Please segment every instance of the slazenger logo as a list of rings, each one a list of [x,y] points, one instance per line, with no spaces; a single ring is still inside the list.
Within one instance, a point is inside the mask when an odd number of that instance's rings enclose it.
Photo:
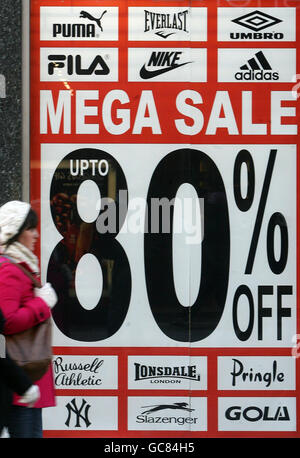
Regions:
[[[274,17],[263,12],[256,10],[256,11],[243,15],[231,21],[254,32],[240,33],[230,33],[230,39],[255,39],[257,40],[262,39],[264,40],[273,39],[279,40],[284,38],[284,34],[280,32],[260,32],[263,30],[270,27],[282,22],[282,20]]]
[[[140,71],[140,77],[143,79],[150,79],[162,74],[174,70],[191,62],[178,63],[182,54],[182,51],[171,52],[173,51],[153,51],[147,64],[148,65],[144,64]]]
[[[170,410],[177,411],[193,412],[195,409],[191,408],[187,402],[176,402],[172,404],[161,404],[146,406],[142,406],[141,409],[146,409],[141,412],[141,414],[136,417],[136,423],[171,423],[177,425],[192,424],[196,424],[198,419],[197,417],[187,416],[188,417],[174,415],[170,416],[167,415],[163,416],[154,416],[157,412]]]
[[[68,23],[54,23],[53,25],[52,36],[55,38],[61,38],[59,37],[68,38],[81,38],[92,37],[92,38],[96,36],[96,30],[103,32],[103,28],[101,22],[102,18],[107,11],[107,9],[101,13],[99,13],[99,17],[95,17],[86,11],[82,10],[79,17],[92,22],[86,24],[82,23],[76,23],[72,24]]]
[[[48,74],[53,75],[58,69],[66,68],[68,75],[93,75],[91,74],[100,75],[108,75],[110,71],[107,65],[101,55],[97,55],[91,62],[88,67],[84,68],[82,64],[82,57],[79,55],[72,56],[74,55],[57,54],[53,55],[52,54],[48,56]]]
[[[196,366],[160,366],[154,366],[142,365],[138,363],[134,363],[135,369],[135,381],[139,381],[149,379],[186,379],[191,380],[200,381],[200,375],[196,371]]]
[[[233,421],[238,421],[242,418],[249,422],[264,421],[290,421],[290,418],[287,406],[280,406],[276,408],[272,408],[268,406],[263,407],[251,406],[244,408],[240,406],[232,406],[226,410],[225,415],[226,419]]]
[[[265,81],[278,80],[279,76],[278,72],[272,71],[272,67],[261,50],[255,54],[255,56],[248,60],[246,64],[243,65],[239,68],[243,71],[235,73],[235,79],[241,81],[239,80],[254,81],[260,81],[264,80]]]
[[[189,10],[186,10],[174,13],[158,13],[146,10],[144,10],[144,18],[145,22],[144,33],[152,31],[158,36],[166,40],[169,36],[176,34],[176,31],[183,31],[188,33],[187,26],[187,17]]]

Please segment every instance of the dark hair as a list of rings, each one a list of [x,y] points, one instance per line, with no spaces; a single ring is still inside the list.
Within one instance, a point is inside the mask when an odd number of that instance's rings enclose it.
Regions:
[[[36,212],[31,208],[30,209],[26,218],[24,222],[18,231],[18,233],[11,238],[11,239],[7,241],[6,246],[8,246],[17,241],[17,240],[23,231],[36,228],[38,225],[38,217]]]

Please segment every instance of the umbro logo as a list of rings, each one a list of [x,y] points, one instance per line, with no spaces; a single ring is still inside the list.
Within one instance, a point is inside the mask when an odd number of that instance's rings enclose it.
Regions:
[[[256,10],[249,13],[239,17],[231,20],[234,23],[251,31],[246,32],[230,32],[230,39],[253,40],[281,40],[284,38],[284,34],[280,31],[265,32],[264,30],[283,22],[283,20],[258,10]]]
[[[258,10],[257,10],[232,20],[235,23],[254,31],[258,32],[265,29],[282,22],[282,20],[274,17]]]
[[[152,51],[150,58],[147,64],[143,65],[140,71],[140,77],[143,79],[150,79],[188,64],[188,62],[179,63],[182,53],[182,51]]]
[[[235,75],[235,79],[241,81],[241,80],[252,81],[274,81],[279,79],[279,73],[272,71],[272,67],[262,51],[258,51],[254,56],[247,61],[247,63],[241,66],[240,69],[243,72],[237,72]]]

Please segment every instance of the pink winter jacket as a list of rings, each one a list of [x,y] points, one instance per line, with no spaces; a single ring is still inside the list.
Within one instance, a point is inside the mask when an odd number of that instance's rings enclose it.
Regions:
[[[0,256],[0,263],[5,263],[0,268],[0,306],[5,320],[4,333],[8,335],[18,333],[30,328],[47,319],[51,316],[51,311],[47,304],[40,298],[34,296],[34,286],[29,278],[16,266],[5,258]],[[34,382],[40,387],[41,397],[33,407],[49,407],[55,405],[54,385],[52,367],[50,367],[47,373],[38,382]],[[24,263],[21,263],[24,267],[32,273],[28,265]],[[18,404],[18,398],[16,394],[14,397],[14,404]]]

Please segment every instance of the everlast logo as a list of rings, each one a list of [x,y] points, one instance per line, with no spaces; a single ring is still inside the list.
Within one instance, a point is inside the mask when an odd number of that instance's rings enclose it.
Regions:
[[[262,407],[250,406],[244,409],[240,406],[232,406],[225,411],[225,416],[228,420],[237,421],[241,419],[241,417],[250,422],[263,421],[289,421],[290,419],[288,410],[286,406],[280,406],[274,409],[268,406]]]
[[[135,369],[135,380],[137,381],[146,379],[169,378],[177,378],[193,380],[200,381],[200,375],[196,373],[196,366],[176,366],[172,367],[154,366],[150,366],[142,365],[138,363],[134,363]]]
[[[87,12],[82,10],[79,17],[86,19],[93,22],[88,24],[80,23],[71,24],[69,23],[65,23],[61,24],[57,23],[53,24],[53,29],[52,33],[54,38],[61,38],[59,37],[68,38],[92,38],[96,37],[96,25],[98,30],[104,31],[101,22],[102,17],[107,11],[106,9],[100,16],[96,18]]]
[[[247,61],[247,63],[239,68],[244,71],[235,73],[236,80],[243,81],[243,80],[248,81],[275,81],[279,79],[279,73],[272,71],[272,68],[262,51],[260,51],[255,54],[255,56]]]
[[[187,26],[187,21],[188,9],[181,12],[170,14],[172,13],[157,13],[146,10],[144,10],[145,16],[145,23],[144,32],[154,31],[155,34],[165,39],[172,35],[177,31],[183,31],[188,33]]]
[[[74,75],[72,74],[83,75],[89,75],[93,74],[100,75],[107,75],[110,71],[107,65],[101,56],[97,55],[91,63],[88,68],[82,68],[81,57],[80,55],[73,56],[71,55],[62,55],[49,55],[48,60],[50,61],[48,65],[48,74],[53,75],[55,70],[57,69],[66,67],[68,75]]]

